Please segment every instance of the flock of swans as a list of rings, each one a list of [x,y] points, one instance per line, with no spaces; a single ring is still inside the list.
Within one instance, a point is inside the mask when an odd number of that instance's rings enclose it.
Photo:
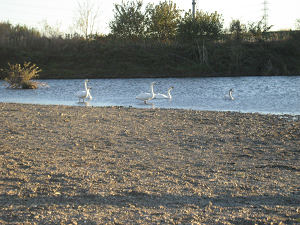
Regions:
[[[140,93],[140,94],[136,96],[136,99],[144,101],[145,105],[149,100],[154,99],[171,99],[172,97],[170,93],[170,92],[173,88],[174,87],[170,87],[167,92],[167,95],[161,94],[159,93],[155,94],[153,88],[153,87],[155,83],[153,81],[150,86],[151,88],[151,92],[149,93]],[[84,82],[84,86],[85,90],[83,91],[77,91],[75,94],[76,97],[79,98],[79,103],[81,99],[84,101],[85,98],[92,99],[92,97],[90,93],[90,89],[92,89],[91,87],[87,87],[87,84],[89,81],[87,78]],[[227,96],[223,96],[223,99],[226,100],[232,100],[234,99],[232,95],[233,89],[230,89],[229,91],[229,95]]]
[[[142,100],[146,104],[148,100],[155,99],[171,99],[172,97],[170,93],[170,92],[173,88],[174,87],[169,88],[169,89],[167,93],[167,95],[161,94],[159,93],[155,94],[153,90],[153,85],[156,83],[152,82],[151,85],[151,92],[149,93],[140,93],[140,94],[136,96],[136,99]]]

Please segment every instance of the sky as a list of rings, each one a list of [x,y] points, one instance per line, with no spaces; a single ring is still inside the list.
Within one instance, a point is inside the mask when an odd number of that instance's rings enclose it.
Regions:
[[[232,19],[238,19],[246,24],[250,21],[257,22],[261,19],[264,13],[264,2],[267,2],[266,6],[268,15],[268,21],[269,25],[274,25],[271,30],[295,29],[295,25],[296,19],[300,19],[300,0],[253,0],[249,1],[237,0],[223,1],[225,0],[196,0],[197,9],[207,12],[212,13],[216,11],[223,16],[224,22],[224,28],[228,28]],[[85,0],[11,0],[0,0],[0,21],[4,22],[8,21],[14,25],[20,24],[33,28],[42,29],[41,21],[46,21],[50,26],[59,27],[60,31],[66,33],[73,33],[71,28],[74,23],[75,12],[79,2],[82,4]],[[123,0],[89,0],[95,4],[95,8],[100,7],[100,13],[97,30],[98,33],[107,34],[109,31],[108,25],[114,16],[114,4],[121,4]],[[192,0],[173,0],[179,9],[189,11],[192,7]],[[144,7],[149,3],[159,4],[159,2],[165,0],[144,0]],[[130,2],[134,0],[124,0],[124,2]]]

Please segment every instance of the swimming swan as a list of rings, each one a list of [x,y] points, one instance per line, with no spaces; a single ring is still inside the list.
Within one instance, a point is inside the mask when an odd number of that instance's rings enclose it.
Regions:
[[[161,94],[157,93],[159,94],[154,94],[154,99],[171,99],[172,97],[170,93],[170,92],[173,88],[174,87],[170,87],[168,90],[167,95]]]
[[[91,99],[90,91],[88,91],[92,88],[91,87],[87,88],[87,82],[89,82],[89,81],[87,78],[84,82],[85,87],[85,91],[77,91],[75,94],[75,96],[79,98],[79,102],[80,102],[80,98],[81,100],[82,98],[84,103],[84,99],[88,97]]]
[[[145,105],[147,101],[152,99],[154,97],[153,86],[155,84],[153,81],[151,84],[151,93],[140,93],[140,94],[136,96],[136,100],[137,99],[144,101]]]
[[[233,89],[230,89],[229,92],[229,96],[225,95],[227,96],[223,96],[223,99],[226,100],[233,100],[234,98],[232,96],[232,92],[234,92]]]

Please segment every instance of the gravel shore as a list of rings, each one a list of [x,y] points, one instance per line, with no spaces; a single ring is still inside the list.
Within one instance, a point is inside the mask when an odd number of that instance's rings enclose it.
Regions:
[[[0,103],[0,224],[300,224],[300,124],[298,117],[231,112],[219,112],[167,109],[140,109],[116,107],[75,107],[67,106]]]

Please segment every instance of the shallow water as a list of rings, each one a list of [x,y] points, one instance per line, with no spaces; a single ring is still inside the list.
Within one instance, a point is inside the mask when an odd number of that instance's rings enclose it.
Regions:
[[[2,80],[0,84],[0,102],[66,105],[77,106],[119,106],[143,108],[171,108],[201,110],[226,111],[255,112],[273,114],[287,114],[300,115],[300,102],[299,98],[300,94],[299,88],[300,80],[300,76],[284,76],[280,77],[246,77],[204,78],[182,78],[138,79],[91,79],[87,86],[92,87],[91,94],[93,98],[83,103],[78,103],[78,99],[73,94],[79,90],[84,90],[83,80],[39,80],[47,83],[50,87],[34,90],[14,90],[6,89]],[[171,92],[172,100],[158,99],[152,99],[145,104],[141,101],[134,98],[141,92],[150,92],[150,83],[155,81],[154,90],[155,93],[159,93],[166,94],[169,87],[175,87]],[[223,96],[228,94],[229,88],[234,90],[233,96],[235,100],[223,100]]]

